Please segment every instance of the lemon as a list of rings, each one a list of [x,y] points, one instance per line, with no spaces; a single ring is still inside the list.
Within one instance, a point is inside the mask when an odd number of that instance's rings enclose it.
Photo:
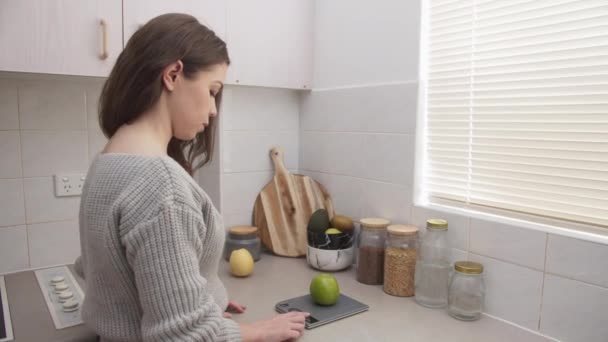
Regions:
[[[331,235],[332,234],[339,234],[343,233],[338,229],[334,228],[330,228],[325,231],[325,234]]]
[[[242,249],[235,250],[231,253],[229,261],[230,265],[230,270],[233,275],[240,277],[244,277],[248,276],[253,272],[254,266],[254,261],[252,256],[247,249],[241,248]]]
[[[311,281],[310,288],[310,292],[311,296],[316,303],[321,305],[328,306],[333,305],[337,302],[340,295],[339,285],[335,277],[329,274],[323,273],[318,275]]]

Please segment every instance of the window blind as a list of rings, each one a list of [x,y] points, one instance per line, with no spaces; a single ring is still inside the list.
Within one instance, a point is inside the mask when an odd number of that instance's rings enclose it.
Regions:
[[[425,102],[426,120],[425,130],[426,152],[424,191],[430,201],[503,210],[608,227],[608,0],[429,0],[428,17]]]

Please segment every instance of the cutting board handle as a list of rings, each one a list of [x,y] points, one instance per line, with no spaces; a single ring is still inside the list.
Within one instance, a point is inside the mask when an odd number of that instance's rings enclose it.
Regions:
[[[284,157],[284,152],[282,148],[280,147],[273,147],[270,152],[270,155],[274,165],[275,171],[275,175],[282,177],[286,177],[288,175],[288,171],[284,165],[283,161]]]

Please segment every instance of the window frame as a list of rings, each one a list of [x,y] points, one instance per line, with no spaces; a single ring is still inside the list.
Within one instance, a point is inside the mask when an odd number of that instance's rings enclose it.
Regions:
[[[426,106],[427,96],[426,91],[428,68],[428,43],[427,34],[429,30],[429,8],[430,0],[421,0],[421,12],[419,46],[418,104],[417,108],[415,161],[414,168],[413,206],[445,213],[510,225],[522,228],[608,245],[608,230],[597,226],[544,217],[531,214],[517,213],[511,211],[484,207],[483,210],[476,210],[465,203],[461,206],[455,203],[445,203],[431,202],[429,198],[425,197],[423,182],[427,160],[426,117],[427,113]]]

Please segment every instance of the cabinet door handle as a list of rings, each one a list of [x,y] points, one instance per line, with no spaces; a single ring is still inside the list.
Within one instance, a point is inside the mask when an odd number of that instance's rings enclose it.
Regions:
[[[99,57],[102,61],[107,59],[109,55],[108,50],[108,46],[107,41],[108,43],[107,25],[106,21],[103,19],[100,20],[100,24],[102,31],[102,48]]]

